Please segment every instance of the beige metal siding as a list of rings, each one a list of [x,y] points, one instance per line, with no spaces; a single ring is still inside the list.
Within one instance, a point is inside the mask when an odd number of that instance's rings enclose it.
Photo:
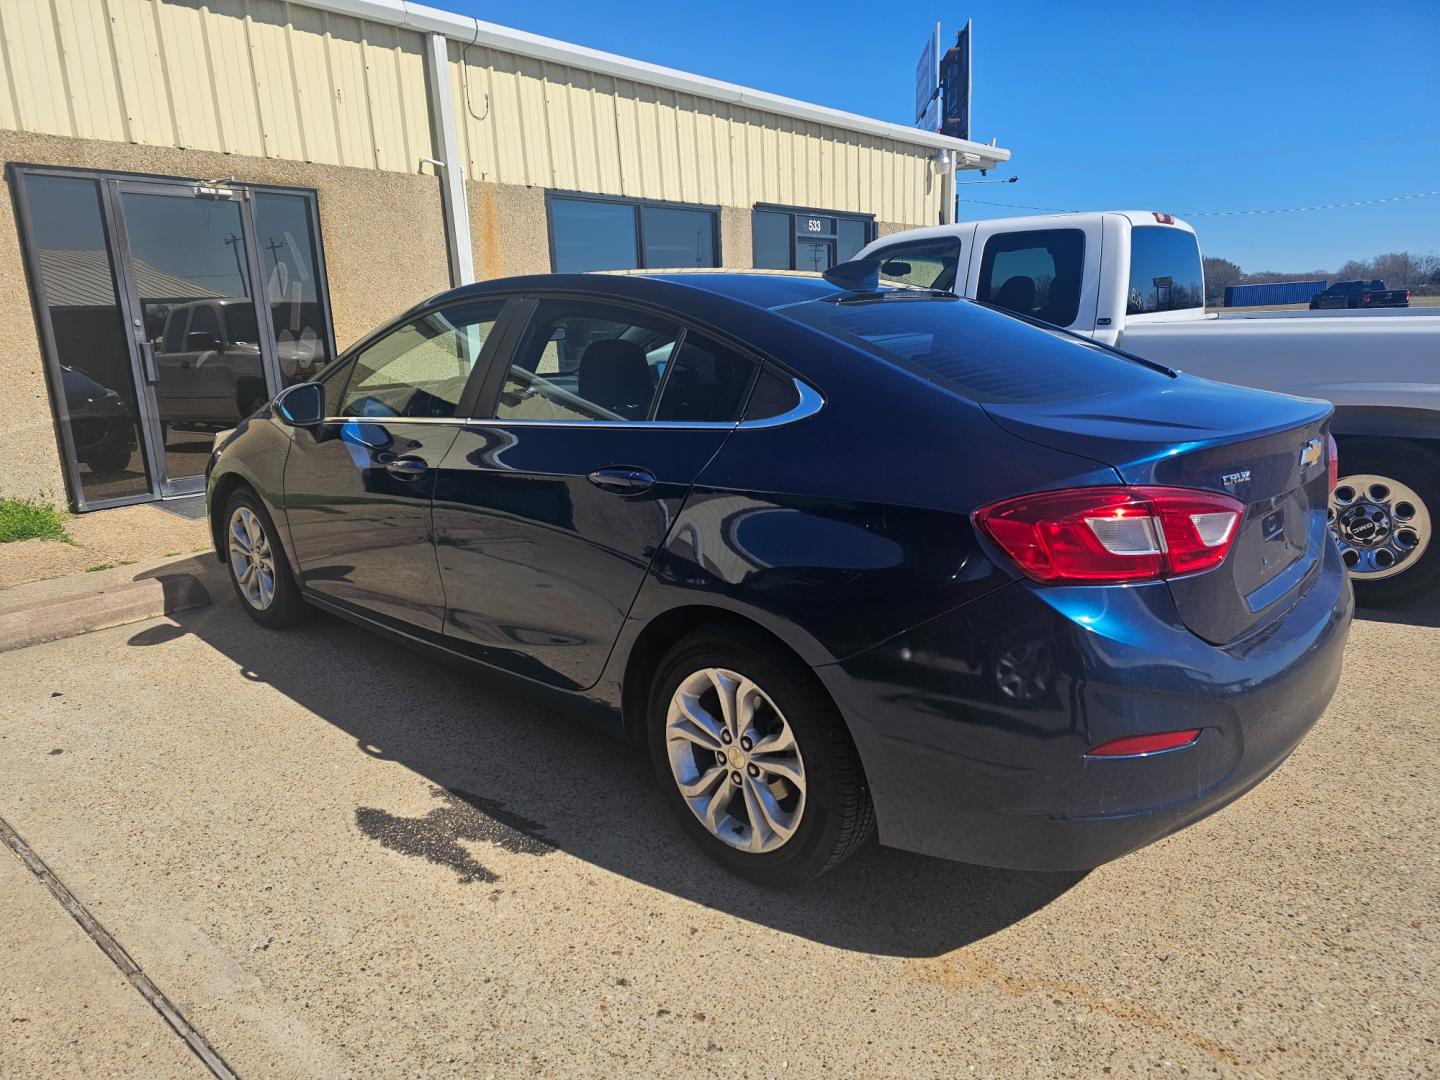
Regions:
[[[421,157],[433,157],[421,34],[273,0],[0,0],[0,126],[24,131],[416,173]]]
[[[462,153],[472,180],[734,206],[772,203],[871,213],[883,221],[930,225],[938,220],[940,177],[930,163],[935,151],[890,140],[793,119],[481,47],[469,48],[450,42],[451,76]]]

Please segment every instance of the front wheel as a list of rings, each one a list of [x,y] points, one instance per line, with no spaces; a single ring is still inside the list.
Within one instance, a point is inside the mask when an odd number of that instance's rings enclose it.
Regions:
[[[292,626],[304,620],[311,610],[300,595],[272,520],[256,494],[247,488],[240,488],[229,498],[224,511],[225,519],[226,562],[232,584],[247,614],[259,624],[276,629]]]
[[[1329,512],[1330,525],[1352,578],[1358,603],[1369,606],[1391,606],[1424,596],[1440,586],[1440,544],[1434,537],[1434,524],[1440,520],[1440,456],[1421,446],[1401,440],[1363,439],[1344,442],[1340,452],[1342,474],[1332,493]]]
[[[793,885],[808,881],[839,865],[868,840],[874,829],[874,815],[857,753],[839,713],[812,672],[761,637],[738,630],[700,633],[680,641],[662,661],[653,687],[647,733],[654,768],[667,801],[694,843],[708,856],[739,875],[764,885]]]

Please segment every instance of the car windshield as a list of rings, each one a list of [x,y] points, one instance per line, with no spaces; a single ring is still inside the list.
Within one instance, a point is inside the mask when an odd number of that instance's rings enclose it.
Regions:
[[[968,301],[909,293],[869,301],[813,302],[785,309],[787,315],[917,373],[980,404],[1022,403],[1073,399],[1123,391],[1167,375],[1125,355],[1059,331],[1037,326]]]

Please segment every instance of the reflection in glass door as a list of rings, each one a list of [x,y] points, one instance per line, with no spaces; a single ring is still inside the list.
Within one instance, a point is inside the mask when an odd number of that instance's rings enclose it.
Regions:
[[[80,511],[200,491],[213,432],[232,426],[284,386],[312,378],[333,356],[333,340],[314,192],[298,189],[241,187],[11,163],[6,171],[15,195],[61,446],[74,503]]]
[[[164,494],[200,488],[215,432],[233,426],[266,402],[279,381],[275,373],[267,311],[257,305],[252,250],[239,192],[200,198],[191,186],[117,181],[125,283],[131,303],[131,325],[140,354],[142,375],[151,415],[149,438]]]

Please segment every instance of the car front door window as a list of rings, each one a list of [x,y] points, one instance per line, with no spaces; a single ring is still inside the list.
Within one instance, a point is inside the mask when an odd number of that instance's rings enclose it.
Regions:
[[[455,416],[465,387],[498,316],[501,302],[489,301],[442,309],[408,323],[361,351],[355,359],[348,383],[339,402],[338,415],[358,417],[446,418]]]

